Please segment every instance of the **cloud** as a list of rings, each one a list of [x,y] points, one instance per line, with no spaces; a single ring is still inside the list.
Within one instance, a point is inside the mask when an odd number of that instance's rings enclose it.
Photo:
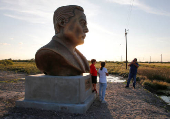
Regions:
[[[23,45],[23,42],[19,42],[19,45]]]
[[[133,7],[135,7],[144,11],[148,13],[159,15],[166,16],[170,16],[170,13],[165,11],[162,11],[161,9],[161,11],[155,8],[149,6],[143,3],[142,3],[138,0],[106,0],[106,1],[119,4],[124,5],[131,5],[133,1]]]
[[[12,40],[15,38],[10,38]]]
[[[124,5],[128,5],[132,3],[130,2],[133,0],[107,0],[105,1],[116,3]]]
[[[4,46],[8,45],[12,45],[11,44],[5,43],[0,43],[0,45],[6,45]]]
[[[90,26],[88,27],[91,27],[96,30],[98,30],[104,33],[111,35],[113,35],[113,32],[110,31],[104,28],[100,25],[90,22],[88,22]]]
[[[84,9],[85,6],[85,13],[89,14],[87,15],[89,16],[93,16],[99,13],[97,12],[99,8],[99,7],[94,4],[93,4],[86,0],[76,1],[78,0],[65,0],[61,1],[51,0],[38,0],[34,1],[26,0],[1,0],[0,3],[0,10],[4,10],[4,15],[12,18],[21,20],[33,23],[38,23],[43,24],[49,22],[51,23],[55,9],[61,6],[72,4],[77,4],[81,6],[82,5]]]
[[[43,44],[32,44],[31,47],[33,48],[37,48],[38,49],[42,47],[43,46],[45,45]]]
[[[22,16],[16,15],[4,14],[6,16],[16,19],[27,21],[33,23],[38,23],[42,24],[46,23],[39,18],[35,19],[37,18],[31,17],[29,18],[25,16],[24,17]]]
[[[52,19],[53,13],[54,10],[49,6],[48,6],[47,2],[44,1],[46,0],[39,0],[36,2],[37,1],[23,0],[25,1],[18,0],[12,1],[14,0],[2,0],[0,3],[0,10],[5,10],[4,13],[4,15],[12,18],[21,20],[33,23],[38,23],[43,24],[50,21]]]
[[[166,16],[170,16],[170,13],[165,11],[161,11],[159,10],[146,5],[147,4],[143,4],[138,2],[136,5],[140,8],[138,9],[140,9],[148,13],[159,15]]]

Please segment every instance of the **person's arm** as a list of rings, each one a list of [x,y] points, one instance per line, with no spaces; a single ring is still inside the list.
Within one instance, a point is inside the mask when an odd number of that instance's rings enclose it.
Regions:
[[[94,66],[90,67],[90,74],[92,75],[94,71],[94,67],[92,67]]]
[[[99,70],[101,69],[99,69],[97,73],[100,79],[100,77]]]
[[[135,62],[134,64],[138,69],[139,66],[139,64],[138,66]]]
[[[132,64],[136,66],[138,69],[139,66],[137,62],[135,61],[133,61]]]
[[[109,76],[107,69],[105,69],[106,71],[105,70],[106,76]]]
[[[132,65],[134,62],[133,60],[132,62],[128,64],[128,66]]]
[[[90,74],[92,74],[92,69],[90,67]]]
[[[98,73],[99,78],[100,78],[100,74]]]

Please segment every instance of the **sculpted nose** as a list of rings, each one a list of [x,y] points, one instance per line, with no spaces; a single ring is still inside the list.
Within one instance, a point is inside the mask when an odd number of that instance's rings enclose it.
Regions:
[[[86,27],[88,26],[86,26],[83,31],[85,33],[89,32],[88,28]]]

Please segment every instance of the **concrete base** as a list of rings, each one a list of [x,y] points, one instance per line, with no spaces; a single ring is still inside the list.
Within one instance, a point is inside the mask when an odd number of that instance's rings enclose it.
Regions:
[[[63,112],[73,113],[82,114],[86,113],[86,112],[95,99],[96,97],[97,96],[93,93],[94,94],[90,94],[92,95],[88,97],[84,103],[85,104],[68,104],[52,103],[45,102],[35,101],[28,101],[23,99],[16,101],[16,106],[21,107],[28,108],[32,108],[46,110],[53,110]]]
[[[92,88],[91,77],[89,73],[86,73],[81,76],[55,76],[41,75],[43,74],[37,75],[33,75],[26,77],[25,86],[25,99],[20,100],[16,101],[16,106],[20,107],[33,108],[48,110],[52,110],[61,111],[72,113],[85,113],[92,103],[96,97],[94,93],[92,93]]]

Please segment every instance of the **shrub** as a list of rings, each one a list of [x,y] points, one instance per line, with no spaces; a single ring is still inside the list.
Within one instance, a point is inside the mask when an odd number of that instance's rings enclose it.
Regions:
[[[143,82],[143,85],[147,88],[151,88],[155,90],[159,90],[158,89],[162,90],[166,90],[168,88],[169,84],[165,82],[153,80],[154,81],[146,80]]]
[[[3,64],[5,66],[9,65],[13,65],[13,61],[11,60],[2,60],[1,59],[0,64]]]
[[[149,86],[150,88],[151,84],[151,81],[149,80],[144,80],[142,85],[146,87]]]
[[[153,82],[155,89],[159,89],[166,90],[168,88],[169,84],[167,82],[159,81],[154,80]]]

